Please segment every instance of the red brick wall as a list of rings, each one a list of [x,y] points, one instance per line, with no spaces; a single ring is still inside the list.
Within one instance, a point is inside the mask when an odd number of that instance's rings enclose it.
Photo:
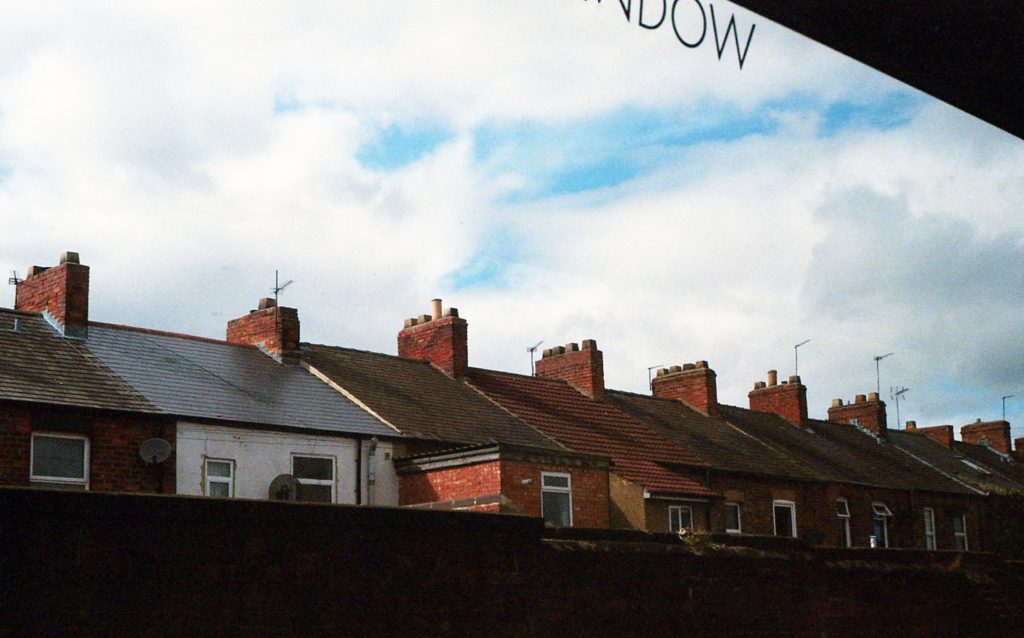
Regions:
[[[535,365],[536,377],[564,380],[588,395],[597,396],[604,392],[603,357],[594,340],[584,340],[579,350],[574,342],[565,347],[554,348],[545,350],[544,355]]]
[[[656,397],[681,400],[695,408],[711,415],[717,414],[717,390],[716,373],[707,366],[706,362],[700,361],[693,365],[688,364],[680,369],[675,367],[665,372],[659,371],[657,376],[653,380],[653,393]]]
[[[962,441],[966,443],[978,444],[985,440],[991,448],[1008,455],[1011,451],[1010,424],[1006,421],[999,420],[990,422],[979,422],[961,427],[960,431]]]
[[[72,263],[66,263],[50,268],[19,283],[16,288],[15,309],[32,312],[48,312],[61,325],[74,328],[86,328],[88,324],[89,278],[89,266]]]
[[[541,472],[559,472],[571,474],[572,516],[573,527],[588,527],[607,528],[609,524],[609,490],[607,470],[550,464],[529,463],[517,461],[502,461],[501,483],[502,493],[507,496],[528,515],[541,517]],[[529,484],[523,484],[523,479],[532,479]]]
[[[790,377],[790,383],[753,389],[748,395],[750,410],[777,414],[793,424],[802,425],[807,421],[808,416],[806,392],[806,387],[800,383],[799,377]]]
[[[293,308],[281,307],[272,307],[252,312],[247,315],[227,322],[227,342],[249,345],[259,345],[268,351],[279,356],[297,352],[300,341],[300,327],[297,310]]]
[[[89,489],[93,491],[120,491],[175,494],[175,454],[161,464],[146,465],[138,455],[139,444],[151,438],[162,438],[173,444],[175,439],[174,424],[166,419],[85,411],[75,411],[51,409],[7,403],[0,405],[0,484],[26,486],[30,484],[30,464],[31,436],[33,431],[87,435],[89,442]]]
[[[502,487],[500,462],[496,460],[488,462],[453,468],[448,468],[401,475],[399,489],[399,505],[407,505],[467,498],[500,493]]]
[[[462,318],[455,316],[446,316],[438,319],[405,328],[398,335],[398,355],[404,358],[430,361],[450,376],[458,377],[464,375],[468,367],[468,323]]]
[[[952,448],[952,443],[954,439],[953,426],[949,425],[939,425],[941,426],[919,427],[912,431],[921,434],[922,434],[938,442],[948,448]]]

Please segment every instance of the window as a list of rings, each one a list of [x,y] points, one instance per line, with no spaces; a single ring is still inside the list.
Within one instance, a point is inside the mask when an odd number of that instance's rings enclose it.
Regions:
[[[741,507],[739,503],[731,502],[727,502],[725,505],[725,528],[727,533],[732,533],[736,534],[741,533]]]
[[[31,439],[30,480],[31,485],[71,489],[86,489],[88,485],[89,441],[85,436],[65,434],[33,434]]]
[[[964,551],[968,550],[966,519],[966,515],[963,513],[958,513],[953,515],[953,522],[955,546],[957,550]]]
[[[923,508],[925,541],[926,549],[933,550],[937,548],[935,528],[935,523],[934,508]]]
[[[669,532],[678,532],[685,529],[688,530],[693,530],[692,509],[688,506],[669,506],[668,510],[669,520]]]
[[[778,536],[796,537],[797,533],[796,526],[796,510],[795,503],[791,501],[775,500],[773,504],[774,534]]]
[[[842,547],[852,547],[851,530],[851,516],[847,499],[841,498],[836,501],[836,511],[838,520],[840,545]]]
[[[876,546],[885,548],[889,547],[888,528],[888,518],[892,516],[892,513],[885,503],[876,502],[872,504],[872,509],[873,529]]]
[[[859,426],[859,419],[857,418],[850,418],[849,420],[848,418],[848,423],[855,426]]]
[[[542,472],[541,499],[542,516],[546,525],[558,527],[571,527],[572,521],[571,475],[566,473],[550,473]]]
[[[296,500],[309,502],[334,503],[335,473],[335,457],[301,456],[297,455],[292,458],[293,475],[297,481]]]
[[[234,462],[230,460],[206,459],[205,464],[205,495],[216,497],[234,497]]]

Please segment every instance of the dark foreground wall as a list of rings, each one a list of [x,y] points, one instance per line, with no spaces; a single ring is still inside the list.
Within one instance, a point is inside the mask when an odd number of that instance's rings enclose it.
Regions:
[[[547,534],[536,519],[484,514],[134,495],[52,492],[0,487],[0,636],[93,635],[210,636],[681,636],[1024,636],[1017,618],[1023,584],[1019,571],[991,556],[892,550],[814,550],[775,539],[751,540],[748,547],[683,543],[671,536],[575,530]]]

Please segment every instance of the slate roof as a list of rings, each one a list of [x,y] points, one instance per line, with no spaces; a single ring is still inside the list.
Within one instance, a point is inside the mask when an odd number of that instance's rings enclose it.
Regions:
[[[464,382],[449,377],[428,362],[400,358],[396,356],[338,347],[312,344],[302,344],[302,358],[307,364],[355,396],[358,400],[408,436],[463,444],[503,443],[552,449],[563,449],[553,441],[501,408]]]
[[[1018,462],[1005,460],[1002,456],[985,446],[954,441],[952,449],[924,435],[905,431],[890,431],[888,435],[890,440],[901,449],[950,476],[981,490],[1006,492],[1015,489],[1019,490],[1024,489],[1024,470]],[[970,465],[963,460],[970,461]]]
[[[786,453],[747,433],[724,419],[705,415],[679,401],[619,391],[608,391],[604,394],[607,400],[622,410],[641,420],[661,435],[685,449],[697,454],[715,469],[800,480],[825,480],[821,474]]]
[[[278,363],[255,347],[214,340],[126,327],[92,323],[84,345],[92,354],[161,412],[177,416],[380,436],[396,436],[397,432],[297,365]]]
[[[61,337],[39,313],[29,313],[0,308],[0,399],[111,410],[150,413],[160,412],[157,408],[122,380],[91,353],[80,340]],[[15,319],[19,322],[19,332],[12,332]]]
[[[885,438],[876,438],[853,426],[811,419],[806,428],[797,427],[775,414],[758,412],[732,406],[720,405],[720,415],[750,435],[789,454],[796,460],[829,481],[852,483],[887,488],[973,494],[977,492],[918,461]]]
[[[659,435],[645,424],[619,409],[611,402],[587,397],[563,381],[471,368],[468,373],[469,382],[518,417],[568,448],[580,452],[611,457],[613,471],[624,478],[643,485],[649,492],[707,497],[717,495],[701,484],[671,469],[675,465],[706,467],[706,463],[700,458]]]

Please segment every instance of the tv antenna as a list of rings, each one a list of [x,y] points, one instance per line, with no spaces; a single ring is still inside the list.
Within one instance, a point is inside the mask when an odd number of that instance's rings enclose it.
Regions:
[[[1012,395],[1007,395],[1002,397],[1002,420],[1004,421],[1006,420],[1005,415],[1005,409],[1006,399],[1015,397],[1015,395],[1011,394]]]
[[[293,280],[289,280],[283,284],[279,284],[279,279],[278,272],[279,271],[275,270],[275,284],[273,290],[275,301],[275,305],[279,305],[278,302],[279,294],[282,292],[290,285],[295,282]]]
[[[880,394],[880,371],[879,362],[884,359],[894,354],[894,352],[892,352],[882,355],[874,356],[874,360],[876,364],[876,393]]]
[[[897,388],[890,387],[891,392],[890,397],[896,402],[897,416],[897,427],[900,427],[901,422],[900,417],[900,408],[899,406],[901,397],[911,389],[901,386]]]
[[[534,369],[534,357],[536,351],[543,342],[543,339],[532,346],[527,348],[527,349],[530,354],[530,358],[531,376],[535,374]]]
[[[799,343],[794,346],[794,364],[795,362],[794,371],[794,375],[799,375],[798,368],[798,348],[810,342],[810,338]]]
[[[19,278],[17,274],[16,270],[11,270],[11,277],[8,278],[8,285],[17,285],[21,283],[24,279]]]
[[[663,367],[660,363],[659,365],[651,366],[647,368],[648,372],[649,382],[649,390],[653,391],[653,375],[651,374],[653,370],[659,368]]]

